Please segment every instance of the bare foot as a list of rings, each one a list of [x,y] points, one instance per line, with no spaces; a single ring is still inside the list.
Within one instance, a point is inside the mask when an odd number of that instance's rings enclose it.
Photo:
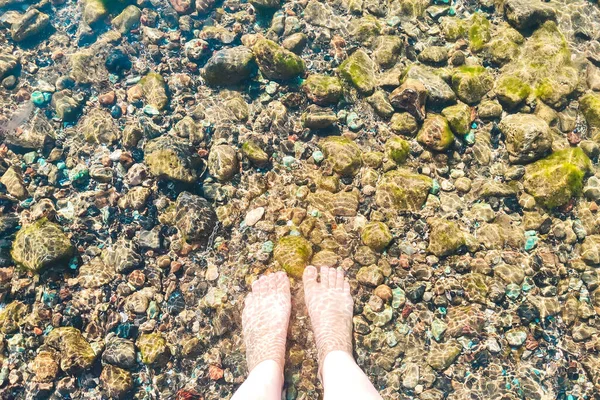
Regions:
[[[350,287],[342,269],[337,269],[325,267],[321,267],[320,276],[320,282],[317,282],[317,271],[315,267],[309,266],[305,269],[303,277],[306,302],[315,337],[319,361],[319,375],[325,358],[331,351],[340,350],[346,352],[353,358],[352,339],[353,300],[350,293]]]
[[[278,272],[267,276],[263,276],[252,284],[252,293],[247,295],[242,316],[243,334],[246,347],[247,364],[249,372],[261,362],[267,360],[274,360],[280,367],[283,373],[285,355],[286,339],[291,308],[291,300],[289,280],[285,272]]]

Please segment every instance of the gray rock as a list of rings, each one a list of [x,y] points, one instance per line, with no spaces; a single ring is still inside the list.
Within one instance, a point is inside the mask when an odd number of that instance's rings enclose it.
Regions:
[[[207,239],[212,233],[216,225],[217,219],[216,215],[210,203],[205,199],[187,192],[183,192],[178,196],[175,208],[175,226],[178,228],[181,235],[186,241],[193,242],[201,241]]]
[[[555,19],[556,13],[552,7],[538,0],[506,0],[504,7],[505,16],[511,25],[520,30],[525,30],[533,28],[547,20]]]
[[[249,77],[256,65],[254,61],[254,56],[251,50],[244,46],[239,46],[232,48],[224,49],[217,52],[209,59],[201,73],[202,77],[208,84],[215,85],[232,85],[241,82]]]
[[[11,35],[14,41],[21,42],[34,37],[38,35],[50,25],[50,19],[48,15],[41,12],[34,8],[33,8],[28,11],[18,20],[11,26]]]
[[[456,102],[456,95],[452,89],[441,77],[434,73],[432,69],[419,65],[412,65],[408,70],[406,74],[406,78],[416,80],[422,83],[427,90],[428,96],[428,103],[435,107],[442,107]]]
[[[513,163],[527,163],[541,158],[551,150],[552,143],[552,139],[549,126],[545,121],[535,115],[527,114],[514,114],[509,115],[502,119],[499,127],[505,137],[506,145],[509,156],[509,160]]]
[[[10,55],[6,55],[2,54],[4,55],[0,55],[0,80],[3,79],[11,74],[20,67],[20,63],[18,58],[14,56]]]
[[[337,117],[335,113],[331,109],[314,105],[309,105],[306,109],[302,116],[302,121],[305,127],[311,129],[323,129],[331,126],[337,122]]]

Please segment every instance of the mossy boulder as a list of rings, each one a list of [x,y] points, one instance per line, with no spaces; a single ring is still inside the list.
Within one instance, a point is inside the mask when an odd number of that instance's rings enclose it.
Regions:
[[[158,73],[154,72],[150,72],[140,80],[139,84],[142,90],[146,104],[155,107],[158,111],[163,110],[167,107],[169,100],[166,83],[163,77]]]
[[[316,74],[312,74],[307,77],[302,86],[309,99],[316,104],[323,105],[334,104],[338,102],[342,94],[342,88],[341,83],[338,77]]]
[[[263,75],[269,79],[282,80],[286,80],[291,79],[303,74],[305,70],[305,63],[299,56],[268,39],[261,39],[256,42],[252,49],[255,55],[258,66]]]
[[[260,167],[264,167],[269,161],[269,155],[254,141],[250,140],[242,143],[242,154],[248,158],[255,166]]]
[[[147,333],[140,335],[136,342],[136,346],[139,350],[141,356],[141,360],[143,364],[151,366],[158,367],[165,365],[171,354],[165,338],[159,333]]]
[[[596,137],[600,132],[600,94],[596,93],[587,93],[579,99],[580,110],[584,116],[588,125],[592,137]],[[600,142],[600,137],[597,137],[596,140]]]
[[[129,5],[118,15],[111,21],[112,26],[117,30],[123,34],[127,33],[133,29],[139,26],[140,20],[142,14],[141,9],[134,5]]]
[[[492,89],[494,80],[493,76],[489,73],[485,67],[481,66],[463,66],[455,69],[452,75],[452,86],[458,98],[462,101],[468,104],[474,104],[480,102],[483,97]]]
[[[513,60],[518,56],[520,47],[524,41],[524,37],[517,31],[509,26],[508,24],[504,23],[499,26],[494,34],[492,39],[485,46],[485,51],[487,56],[491,62],[497,65],[502,65]]]
[[[443,17],[440,21],[440,23],[442,34],[446,40],[450,42],[454,42],[465,37],[466,37],[468,29],[468,22],[457,17]]]
[[[289,275],[295,278],[300,278],[311,259],[313,253],[311,244],[305,238],[298,236],[286,236],[279,239],[279,240],[274,250],[274,259],[287,273]]]
[[[390,123],[390,127],[394,133],[403,135],[408,136],[413,136],[417,133],[419,126],[417,121],[414,116],[407,112],[403,112],[399,113],[393,113]]]
[[[338,67],[338,71],[341,77],[356,88],[359,92],[365,95],[369,95],[372,94],[376,85],[375,70],[375,64],[371,58],[367,54],[364,50],[359,49],[350,56]]]
[[[425,11],[430,4],[430,0],[392,0],[389,5],[389,11],[388,16],[396,16],[404,20],[413,20],[423,15]]]
[[[491,22],[487,19],[483,13],[478,12],[473,14],[469,21],[470,25],[468,31],[469,44],[470,48],[473,52],[478,52],[482,50],[486,44],[490,41],[492,36],[491,31]]]
[[[34,272],[38,272],[47,267],[67,261],[73,254],[74,248],[60,226],[47,220],[45,217],[31,224],[23,227],[17,234],[13,243],[11,254],[15,262],[25,268]]]
[[[384,118],[388,118],[392,116],[394,112],[394,108],[393,107],[388,99],[388,95],[385,91],[381,90],[376,90],[373,95],[369,96],[366,100],[372,107],[376,113],[380,116]]]
[[[583,180],[586,174],[591,170],[592,166],[591,161],[581,148],[575,147],[558,151],[545,158],[527,166],[524,178],[524,185],[525,191],[534,197],[537,203],[546,208],[553,208],[561,206],[569,202],[572,198],[580,195],[583,187]]]
[[[418,142],[429,150],[438,151],[446,151],[454,142],[455,138],[446,119],[440,115],[430,114],[424,122],[416,138]]]
[[[301,119],[303,124],[306,128],[313,129],[324,129],[329,127],[336,123],[338,119],[336,114],[332,109],[318,106],[313,104],[308,106],[305,111],[302,115]]]
[[[4,334],[10,334],[15,333],[24,322],[25,318],[28,313],[28,306],[25,304],[17,300],[15,300],[7,305],[4,309],[0,310],[0,332]]]
[[[417,212],[422,208],[433,185],[432,179],[424,175],[417,174],[405,169],[399,169],[390,171],[385,173],[377,184],[376,193],[376,204],[384,210],[407,211]]]
[[[373,53],[373,58],[376,63],[383,68],[390,68],[394,66],[398,60],[398,59],[403,47],[402,39],[398,36],[394,35],[384,35],[378,37],[375,41],[375,49]]]
[[[556,23],[552,21],[547,21],[536,30],[525,42],[521,47],[520,55],[504,66],[502,76],[515,76],[530,86],[534,95],[551,107],[562,107],[568,102],[568,98],[575,90],[579,82],[578,73],[574,66],[568,44]]]
[[[521,31],[530,29],[535,27],[547,20],[553,20],[556,16],[555,8],[538,0],[506,0],[503,5],[505,16],[509,23]]]
[[[429,241],[429,245],[427,249],[429,252],[439,257],[447,256],[456,252],[458,249],[466,244],[466,238],[464,233],[456,222],[450,220],[439,218],[432,218],[427,221],[430,227]]]
[[[332,193],[330,191],[319,189],[309,195],[307,199],[311,206],[323,212],[329,213],[334,216],[340,216],[349,217],[356,216],[359,204],[359,196],[358,191],[354,190],[349,192],[343,191]]]
[[[166,135],[152,140],[147,143],[144,149],[145,153],[145,162],[148,166],[152,174],[158,177],[170,179],[178,181],[190,183],[194,182],[198,179],[199,175],[197,168],[202,165],[202,161],[189,145],[187,142],[170,135]]]
[[[57,350],[60,354],[60,367],[65,373],[73,375],[78,374],[90,368],[96,358],[96,354],[91,346],[79,330],[73,327],[60,327],[52,330],[45,339],[45,344]]]
[[[536,115],[519,113],[509,115],[502,119],[499,127],[505,137],[506,148],[509,154],[509,160],[513,163],[527,163],[538,159],[551,152],[552,142],[552,136],[548,124],[542,119]]]
[[[352,19],[348,28],[350,35],[354,41],[366,46],[370,46],[376,38],[380,35],[381,29],[381,24],[376,17],[369,15],[363,16],[365,17]]]
[[[398,164],[403,164],[408,157],[410,152],[410,148],[409,143],[405,140],[399,137],[395,136],[388,139],[385,144],[385,151],[388,158]]]
[[[361,236],[362,242],[372,250],[378,252],[383,251],[389,244],[392,241],[393,237],[388,227],[385,223],[381,222],[371,222],[364,227]]]
[[[343,176],[354,176],[358,171],[362,165],[362,161],[360,148],[351,140],[343,136],[330,136],[320,141],[319,145],[327,160],[327,162],[331,164],[335,172]]]
[[[215,52],[205,65],[201,72],[202,78],[210,85],[233,85],[243,81],[251,76],[256,67],[252,50],[244,46],[238,46],[231,48],[223,49]]]
[[[446,119],[453,133],[457,135],[463,136],[467,134],[470,130],[471,126],[471,110],[469,106],[463,103],[459,103],[449,107],[447,107],[442,110],[442,114]]]
[[[516,75],[504,75],[496,81],[495,90],[496,95],[501,104],[506,108],[510,110],[516,107],[524,101],[531,93],[531,87]]]

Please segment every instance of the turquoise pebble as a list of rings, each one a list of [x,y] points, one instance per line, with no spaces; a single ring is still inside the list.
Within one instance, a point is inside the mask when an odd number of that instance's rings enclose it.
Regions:
[[[471,128],[473,129],[476,129],[478,126],[476,122],[474,122],[471,124]]]
[[[512,283],[506,286],[506,296],[513,300],[514,300],[519,297],[521,291],[521,287],[516,284]]]
[[[41,107],[45,105],[46,101],[44,94],[40,91],[34,91],[31,95],[31,99],[34,105]]]
[[[440,185],[437,179],[433,179],[433,183],[430,192],[432,195],[436,195],[438,194],[440,189]]]
[[[262,251],[265,253],[270,253],[273,251],[274,247],[274,245],[272,241],[268,241],[262,244]]]
[[[146,115],[153,116],[159,115],[159,111],[154,106],[150,105],[146,105],[143,109],[143,111]]]
[[[355,112],[350,112],[352,113],[349,113],[346,119],[346,122],[350,130],[355,131],[359,130],[364,126],[363,122]]]
[[[295,158],[291,156],[284,156],[282,160],[284,166],[287,168],[291,167],[295,162]]]
[[[66,168],[66,166],[65,162],[61,161],[59,161],[56,166],[57,166],[58,169],[61,170]]]
[[[450,16],[454,16],[456,13],[455,9],[452,7],[451,6],[448,12],[448,13]]]
[[[472,131],[471,131],[465,135],[465,142],[470,145],[473,145],[475,142],[475,133]]]
[[[322,162],[324,158],[324,154],[321,151],[317,150],[313,152],[312,156],[315,162],[318,163]]]
[[[531,236],[527,237],[524,248],[527,251],[531,250],[536,247],[538,239],[536,236]]]

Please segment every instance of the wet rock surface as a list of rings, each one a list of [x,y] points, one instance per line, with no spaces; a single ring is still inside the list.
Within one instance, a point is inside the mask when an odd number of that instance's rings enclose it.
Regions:
[[[347,272],[355,304],[353,326],[356,360],[385,399],[592,399],[600,392],[597,311],[600,306],[600,169],[600,11],[597,2],[581,0],[465,1],[402,0],[341,2],[252,0],[247,2],[203,0],[135,1],[0,1],[0,399],[229,399],[247,376],[240,313],[253,281],[259,276],[284,269],[290,275],[294,304],[286,356],[285,399],[322,398],[313,337],[302,298],[301,275],[307,265],[341,267]]]

